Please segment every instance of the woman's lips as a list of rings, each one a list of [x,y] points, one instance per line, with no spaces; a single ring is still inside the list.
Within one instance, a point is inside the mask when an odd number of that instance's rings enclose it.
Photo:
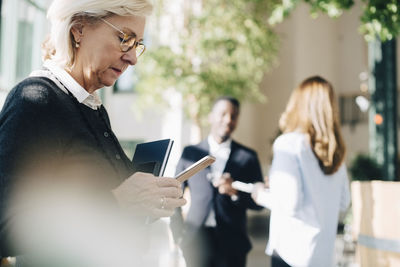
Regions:
[[[117,68],[111,68],[118,76],[122,74],[122,70],[121,70]]]

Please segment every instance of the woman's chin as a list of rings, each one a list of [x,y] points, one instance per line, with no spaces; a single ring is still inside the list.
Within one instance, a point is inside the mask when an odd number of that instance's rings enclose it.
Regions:
[[[116,82],[116,79],[105,79],[107,80],[103,80],[102,83],[104,86],[105,87],[109,87],[113,86]]]

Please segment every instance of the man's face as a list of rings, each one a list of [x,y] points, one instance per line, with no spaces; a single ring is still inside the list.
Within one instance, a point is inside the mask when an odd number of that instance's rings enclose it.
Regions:
[[[239,116],[239,111],[237,107],[230,102],[226,100],[222,100],[215,103],[214,107],[209,116],[209,121],[211,125],[211,134],[215,139],[219,143],[223,142],[228,139],[236,128]]]

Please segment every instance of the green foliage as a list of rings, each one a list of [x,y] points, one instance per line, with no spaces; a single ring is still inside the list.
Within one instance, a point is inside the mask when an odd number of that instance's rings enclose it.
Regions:
[[[309,4],[311,8],[310,12],[312,17],[315,18],[318,16],[318,12],[321,11],[327,14],[331,17],[336,18],[340,16],[343,12],[345,10],[349,9],[354,4],[353,0],[303,0],[308,4]],[[281,2],[275,5],[269,20],[270,23],[273,24],[279,23],[290,14],[301,0],[282,0]]]
[[[371,41],[378,37],[383,41],[390,40],[399,35],[400,31],[400,0],[362,0],[364,5],[363,8],[363,13],[361,17],[362,24],[360,28],[361,33],[364,34],[366,40]],[[311,6],[311,16],[315,18],[318,16],[318,12],[321,11],[327,14],[331,17],[336,18],[342,14],[344,10],[350,9],[354,4],[354,0],[303,0]],[[283,0],[274,6],[269,22],[273,24],[279,23],[290,14],[301,0]]]
[[[188,11],[185,17],[185,24],[179,35],[179,45],[154,45],[145,53],[138,66],[140,81],[136,89],[140,92],[142,99],[161,101],[164,93],[176,91],[181,93],[187,113],[192,120],[201,125],[210,109],[212,102],[221,95],[231,95],[241,100],[265,101],[265,96],[259,91],[259,85],[265,72],[274,61],[277,50],[278,40],[276,36],[268,27],[266,12],[270,7],[271,0],[204,0],[200,15]]]
[[[367,155],[363,154],[358,154],[353,160],[349,168],[352,180],[366,181],[373,180],[381,180],[383,179],[383,175],[382,166],[379,165],[374,159]]]
[[[400,0],[371,0],[367,2],[364,8],[364,12],[361,18],[362,23],[361,30],[365,35],[367,41],[373,40],[377,35],[383,41],[392,39],[399,35],[400,31]]]

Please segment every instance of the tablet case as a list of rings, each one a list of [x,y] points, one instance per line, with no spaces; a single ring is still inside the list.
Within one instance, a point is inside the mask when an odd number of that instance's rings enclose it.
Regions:
[[[151,173],[156,176],[163,176],[165,169],[174,141],[170,139],[163,139],[161,140],[137,144],[134,155],[132,160],[133,168],[134,172],[142,172]]]

